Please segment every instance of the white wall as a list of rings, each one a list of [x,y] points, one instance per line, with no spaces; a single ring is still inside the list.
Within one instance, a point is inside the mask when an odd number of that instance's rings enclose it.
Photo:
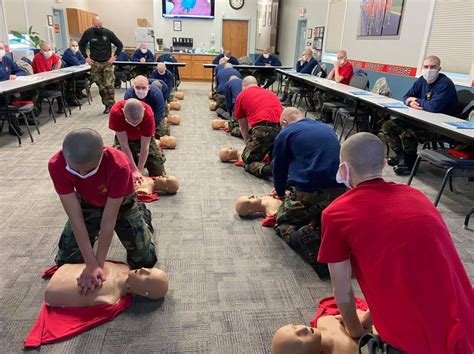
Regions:
[[[272,0],[258,0],[259,11],[257,17],[255,37],[256,39],[255,47],[256,51],[260,53],[266,48],[270,47],[270,44],[272,28],[275,25],[270,26],[266,23],[268,19],[268,15],[265,9],[268,11],[269,9],[268,7],[272,5]],[[263,26],[263,24],[264,23],[267,25]]]
[[[280,28],[279,32],[278,45],[279,57],[283,65],[295,65],[295,50],[297,31],[297,23],[300,18],[298,12],[298,8],[306,8],[307,28],[313,28],[317,26],[326,26],[326,19],[329,0],[282,0],[280,4],[280,18],[279,22]]]
[[[168,47],[172,44],[171,41],[172,37],[189,37],[194,39],[194,47],[201,47],[202,45],[206,48],[215,47],[218,51],[221,47],[222,39],[222,19],[250,19],[249,40],[249,53],[254,53],[255,51],[257,4],[258,0],[246,0],[243,8],[237,11],[230,8],[228,0],[215,0],[215,20],[184,19],[180,19],[182,22],[182,32],[173,32],[173,19],[162,18],[162,0],[153,0],[154,4],[154,14],[155,34],[156,38],[163,38],[164,43],[164,47]],[[211,43],[210,33],[215,34],[215,43]]]
[[[154,13],[153,0],[129,0],[125,1],[109,0],[89,0],[89,11],[97,13],[102,19],[105,27],[113,31],[126,47],[136,47],[135,38],[135,29],[137,25],[136,19],[140,18],[146,18],[153,26],[153,19]]]

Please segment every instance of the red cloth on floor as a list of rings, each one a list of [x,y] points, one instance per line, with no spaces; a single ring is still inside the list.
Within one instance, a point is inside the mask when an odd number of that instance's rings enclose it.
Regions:
[[[335,299],[332,295],[331,297],[324,298],[319,301],[318,308],[316,312],[315,316],[310,322],[311,327],[316,327],[317,321],[320,317],[327,316],[335,316],[340,314],[339,310],[336,303]],[[367,303],[363,300],[356,296],[354,297],[355,301],[356,308],[363,311],[367,311],[368,307]]]
[[[43,272],[42,278],[44,279],[48,279],[52,277],[58,269],[59,267],[56,265],[45,269]]]
[[[236,161],[234,164],[234,165],[239,167],[243,167],[244,163],[243,164],[243,160],[238,160],[240,161]]]
[[[263,159],[262,162],[265,163],[269,163],[270,161],[270,156],[267,154],[266,154]]]
[[[157,193],[150,194],[142,193],[137,193],[137,198],[138,202],[146,203],[150,203],[158,200],[159,198]]]
[[[448,153],[456,157],[458,157],[462,159],[474,159],[474,151],[470,150],[464,150],[448,149]]]
[[[269,215],[271,216],[266,216],[262,221],[261,225],[265,227],[274,227],[276,224],[276,215]]]
[[[229,128],[223,128],[223,130],[225,133],[229,133],[230,132]]]

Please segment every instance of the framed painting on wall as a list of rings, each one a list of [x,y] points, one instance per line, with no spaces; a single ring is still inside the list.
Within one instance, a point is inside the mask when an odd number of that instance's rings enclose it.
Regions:
[[[403,9],[405,0],[360,0],[360,15],[357,35],[360,37],[375,36],[394,36],[398,35],[403,12]]]

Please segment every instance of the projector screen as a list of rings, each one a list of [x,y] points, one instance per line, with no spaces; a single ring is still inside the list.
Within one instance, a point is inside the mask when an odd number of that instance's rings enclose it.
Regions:
[[[162,13],[163,17],[174,18],[190,18],[213,19],[214,15],[215,0],[162,0]]]

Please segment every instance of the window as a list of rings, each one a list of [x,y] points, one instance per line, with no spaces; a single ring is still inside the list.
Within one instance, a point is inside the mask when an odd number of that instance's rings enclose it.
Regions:
[[[330,0],[328,9],[327,24],[327,33],[325,41],[325,52],[329,54],[330,53],[337,53],[341,48],[344,25],[346,6],[346,0]]]

